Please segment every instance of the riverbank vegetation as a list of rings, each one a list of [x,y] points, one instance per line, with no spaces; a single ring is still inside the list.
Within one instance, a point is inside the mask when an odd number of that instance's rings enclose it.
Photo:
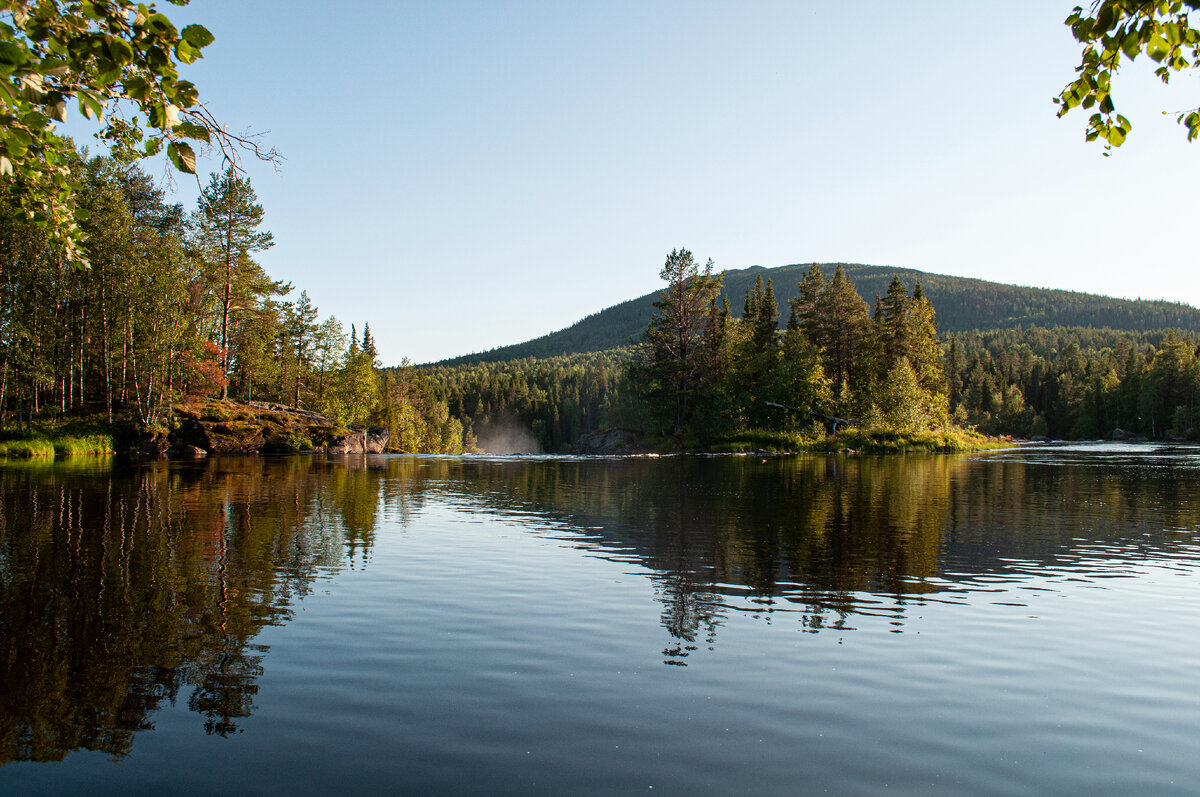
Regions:
[[[22,210],[20,181],[6,183],[0,193],[0,423],[2,456],[73,456],[109,453],[130,437],[120,424],[164,439],[196,413],[186,408],[205,401],[205,414],[245,414],[253,402],[277,403],[324,415],[330,435],[368,426],[386,430],[389,450],[416,453],[571,451],[595,435],[618,429],[641,450],[962,450],[986,445],[985,436],[1092,438],[1120,434],[1158,439],[1195,439],[1200,388],[1198,342],[1193,332],[1034,327],[939,334],[934,306],[921,283],[895,275],[869,306],[845,270],[810,266],[777,302],[774,282],[759,275],[740,297],[733,297],[711,265],[702,268],[687,250],[672,251],[661,272],[667,284],[639,344],[575,355],[446,366],[381,366],[369,324],[345,326],[333,316],[323,318],[306,292],[269,276],[254,258],[274,243],[250,181],[233,170],[211,175],[194,209],[171,203],[136,164],[78,153],[70,163],[91,267],[71,267],[44,228]],[[272,441],[272,450],[304,450],[315,431],[263,429],[246,432]]]
[[[278,402],[323,413],[336,431],[378,423],[393,427],[394,446],[405,451],[460,452],[471,445],[458,419],[434,398],[421,378],[405,368],[380,380],[378,357],[368,323],[347,332],[335,316],[322,319],[307,293],[267,275],[254,257],[274,243],[264,226],[265,214],[248,179],[231,169],[211,176],[193,210],[169,202],[144,171],[118,159],[78,154],[67,164],[77,185],[74,198],[91,267],[73,266],[46,226],[24,212],[21,180],[0,184],[0,429],[21,434],[4,445],[8,455],[40,455],[57,448],[61,453],[96,453],[112,449],[111,428],[125,420],[150,433],[166,434],[178,423],[180,404],[199,397]],[[85,416],[99,418],[109,439],[57,437],[38,430]]]

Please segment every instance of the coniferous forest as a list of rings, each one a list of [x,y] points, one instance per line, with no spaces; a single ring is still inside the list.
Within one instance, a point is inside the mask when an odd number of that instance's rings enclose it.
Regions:
[[[1026,326],[939,334],[936,309],[918,281],[907,283],[896,274],[868,306],[843,268],[835,268],[831,277],[814,264],[787,292],[794,297],[779,307],[772,281],[759,278],[741,297],[741,316],[734,315],[721,276],[698,266],[684,249],[671,253],[661,275],[669,285],[656,302],[656,313],[640,344],[589,353],[423,367],[434,389],[469,430],[524,427],[542,451],[568,451],[582,435],[618,426],[669,444],[733,449],[795,445],[798,438],[817,439],[839,423],[911,433],[946,428],[972,428],[989,435],[1067,439],[1111,438],[1196,439],[1200,368],[1197,333],[1172,329],[1146,330],[1144,325],[1160,316],[1166,303],[1146,303],[1147,315],[1132,318],[1134,330],[1092,326]]]
[[[407,451],[463,451],[463,429],[419,379],[409,379],[406,370],[380,381],[378,356],[368,323],[348,330],[333,316],[322,318],[305,290],[289,300],[295,288],[266,274],[254,257],[274,244],[250,181],[233,170],[211,175],[194,210],[170,203],[141,168],[111,158],[79,156],[69,165],[79,185],[76,199],[90,262],[86,269],[68,262],[42,225],[21,209],[20,183],[6,183],[0,202],[0,425],[9,435],[27,433],[81,416],[93,419],[90,429],[103,429],[123,421],[148,431],[170,429],[177,404],[193,398],[275,402],[322,412],[337,429],[393,421],[403,433],[393,438],[393,445]]]
[[[660,274],[666,284],[637,343],[564,356],[383,368],[368,323],[347,329],[334,316],[323,318],[306,292],[266,275],[255,257],[274,243],[250,181],[233,170],[211,175],[194,209],[169,203],[144,170],[116,159],[78,155],[70,165],[79,185],[78,206],[91,267],[67,264],[44,229],[23,210],[14,183],[0,200],[0,423],[9,437],[84,416],[98,429],[124,423],[148,430],[170,430],[181,401],[218,400],[273,402],[323,413],[336,428],[379,426],[389,431],[389,449],[403,452],[526,451],[568,452],[596,432],[621,428],[650,448],[789,449],[818,440],[840,428],[915,435],[962,429],[1015,437],[1094,438],[1121,435],[1180,440],[1195,437],[1200,371],[1195,332],[1145,328],[1175,305],[1145,302],[1145,317],[1113,318],[1127,327],[1012,325],[1005,328],[939,333],[937,309],[920,281],[895,274],[868,304],[845,268],[810,266],[793,284],[778,286],[758,273],[737,297],[710,263],[702,267],[686,249],[671,251]],[[1066,294],[1060,317],[1073,318],[1081,312],[1077,294]],[[1053,305],[1039,306],[1046,317],[1056,317]]]

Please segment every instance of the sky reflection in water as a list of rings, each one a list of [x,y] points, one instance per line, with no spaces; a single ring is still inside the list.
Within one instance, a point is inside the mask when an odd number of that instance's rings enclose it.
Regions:
[[[0,762],[0,790],[11,793],[217,790],[226,793],[315,793],[326,789],[536,793],[638,791],[689,793],[832,791],[860,793],[908,788],[953,793],[1184,791],[1200,777],[1187,744],[1200,730],[1196,680],[1199,645],[1197,450],[1106,446],[1030,448],[975,457],[677,457],[629,459],[473,458],[246,459],[105,473],[92,466],[0,466]]]

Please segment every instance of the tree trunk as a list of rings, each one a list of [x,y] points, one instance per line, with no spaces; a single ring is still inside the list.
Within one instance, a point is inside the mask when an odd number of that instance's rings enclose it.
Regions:
[[[222,371],[226,379],[222,389],[221,400],[226,400],[228,396],[229,362],[230,364],[228,341],[228,324],[231,302],[232,266],[232,249],[231,232],[227,229],[225,247],[225,276],[222,306],[221,335],[221,355]]]

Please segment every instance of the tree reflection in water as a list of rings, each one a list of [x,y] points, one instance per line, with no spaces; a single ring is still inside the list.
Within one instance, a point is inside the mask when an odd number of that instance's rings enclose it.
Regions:
[[[315,579],[369,553],[379,478],[358,461],[331,466],[296,457],[288,460],[227,460],[191,468],[153,467],[98,478],[91,468],[6,466],[0,479],[0,760],[59,760],[71,749],[102,750],[117,758],[128,753],[134,732],[152,727],[153,712],[185,691],[189,707],[204,717],[207,733],[228,735],[252,712],[265,649],[251,643],[263,627],[290,620],[292,600],[309,592]],[[338,474],[331,486],[326,470]]]
[[[1172,547],[1171,528],[1195,528],[1200,521],[1191,481],[1140,468],[1062,468],[951,457],[676,458],[611,460],[513,460],[363,457],[329,460],[298,458],[234,459],[112,472],[97,466],[0,466],[0,760],[58,761],[74,748],[104,751],[117,759],[129,752],[135,732],[153,727],[154,711],[184,695],[209,734],[229,735],[253,711],[266,648],[254,641],[264,627],[286,623],[318,580],[348,568],[368,568],[380,529],[406,527],[430,504],[521,523],[532,533],[566,534],[589,555],[636,563],[653,582],[667,639],[664,662],[683,666],[698,650],[715,646],[719,629],[733,612],[750,613],[772,623],[784,618],[808,632],[852,630],[856,615],[883,615],[901,632],[910,605],[955,598],[985,581],[1085,557],[1097,544]],[[463,576],[486,563],[466,561]]]

